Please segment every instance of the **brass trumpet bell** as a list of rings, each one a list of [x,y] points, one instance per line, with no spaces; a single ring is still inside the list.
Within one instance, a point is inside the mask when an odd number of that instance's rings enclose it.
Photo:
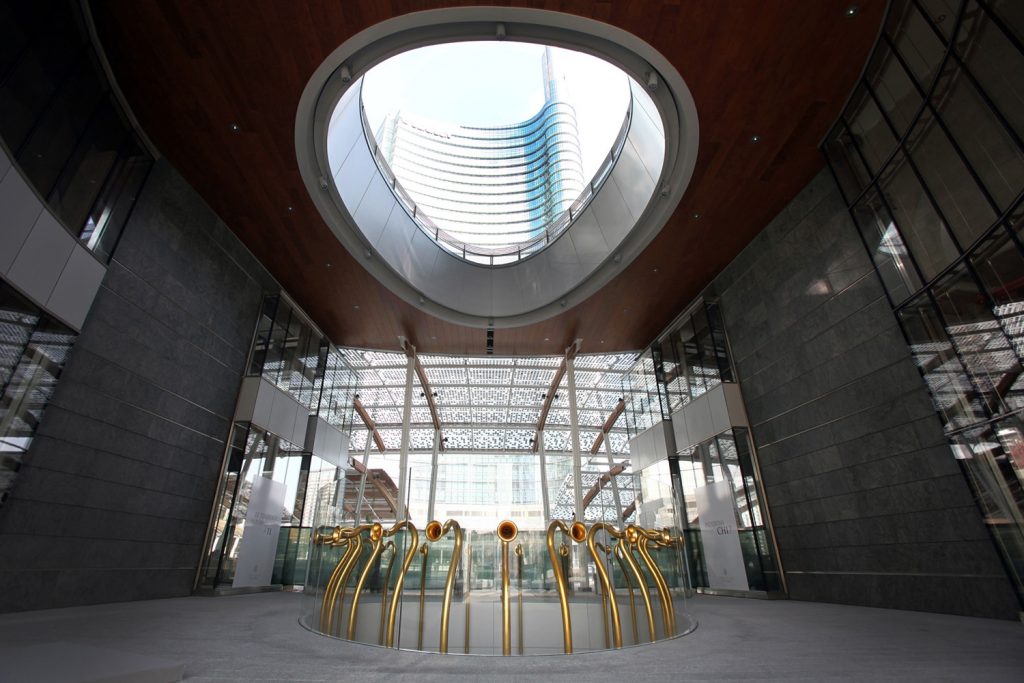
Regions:
[[[518,535],[518,528],[516,524],[509,520],[504,520],[497,526],[497,534],[500,540],[504,542],[509,543],[516,539]]]

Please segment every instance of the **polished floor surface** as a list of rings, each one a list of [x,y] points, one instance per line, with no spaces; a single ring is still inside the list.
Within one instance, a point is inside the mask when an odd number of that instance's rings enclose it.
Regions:
[[[625,650],[572,656],[496,657],[426,655],[334,641],[309,633],[297,624],[301,596],[284,592],[226,597],[194,597],[0,615],[0,645],[10,647],[61,641],[184,663],[186,681],[578,681],[787,680],[1024,681],[1024,625],[1012,622],[825,604],[700,596],[690,602],[690,610],[700,623],[695,633],[677,640]]]

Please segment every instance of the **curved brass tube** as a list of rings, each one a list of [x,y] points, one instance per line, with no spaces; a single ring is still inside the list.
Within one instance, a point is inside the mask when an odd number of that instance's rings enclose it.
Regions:
[[[383,646],[384,636],[385,619],[387,611],[387,599],[391,574],[396,553],[394,542],[389,540],[384,546],[382,554],[390,549],[391,553],[381,587],[381,600],[380,619],[378,635],[378,644]]]
[[[461,527],[457,521],[449,518],[442,527],[440,522],[433,520],[426,525],[425,534],[429,541],[435,542],[441,539],[448,531],[453,529],[454,543],[452,556],[450,562],[446,580],[442,605],[439,652],[448,653],[448,643],[450,616],[450,609],[458,566],[461,560],[461,553],[463,540]]]
[[[636,614],[635,599],[632,582],[627,571],[622,555],[623,550],[621,544],[616,544],[613,549],[613,555],[618,563],[627,587],[629,596],[632,625],[633,643],[639,645],[639,640]]]
[[[570,535],[570,529],[560,520],[554,520],[549,525],[546,535],[546,542],[549,556],[556,582],[561,610],[563,633],[564,651],[567,655],[573,653],[571,622],[567,595],[568,591],[566,578],[562,568],[560,549],[556,549],[554,537],[555,531],[559,530],[566,535]]]
[[[671,637],[675,632],[674,608],[671,600],[671,596],[666,582],[658,566],[651,556],[648,547],[649,541],[653,540],[657,542],[663,538],[661,532],[637,527],[638,535],[636,544],[640,555],[652,576],[660,595],[665,632],[665,637]]]
[[[403,520],[398,522],[389,530],[385,532],[385,536],[392,536],[404,527],[408,530],[409,540],[409,547],[406,552],[396,583],[389,610],[386,633],[386,646],[390,648],[394,646],[394,631],[398,608],[402,595],[402,591],[406,574],[418,547],[418,533],[415,526],[409,520]]]
[[[329,578],[325,589],[320,618],[320,631],[331,635],[333,628],[336,603],[341,586],[347,582],[349,573],[361,550],[361,543],[358,539],[359,534],[365,529],[361,527],[355,528],[346,528],[336,527],[329,542],[333,546],[345,545],[346,549]]]
[[[314,546],[329,545],[330,548],[334,548],[340,545],[347,545],[347,541],[342,542],[340,538],[341,527],[332,527],[320,526],[312,535],[311,541]],[[324,593],[319,604],[316,616],[317,623],[322,625],[324,601],[334,573],[334,569],[332,569],[327,581],[324,586]],[[324,556],[325,550],[321,549],[318,554],[319,561],[317,575],[315,580],[315,584],[319,584],[320,574],[325,562]],[[337,565],[336,561],[335,570]]]
[[[649,629],[650,642],[654,642],[656,638],[656,629],[651,601],[646,579],[631,552],[631,546],[636,538],[636,534],[630,534],[628,528],[626,533],[616,544],[618,551],[625,560],[637,581],[644,603]]]
[[[598,554],[595,542],[595,536],[597,532],[603,529],[611,536],[615,536],[613,527],[602,522],[597,522],[591,526],[586,538],[587,545],[597,570],[605,598],[609,601],[611,612],[612,634],[615,648],[622,648],[622,640],[620,619],[615,594],[602,558]]]
[[[421,574],[419,598],[418,636],[417,639],[417,650],[423,651],[423,636],[426,582],[428,562],[429,547],[425,542],[420,548],[420,553],[423,557],[421,568]]]
[[[514,553],[517,557],[518,608],[518,654],[524,654],[524,620],[522,584],[523,578],[523,549],[521,543],[516,546]]]
[[[496,530],[497,536],[501,542],[502,564],[501,592],[502,610],[502,653],[505,657],[511,654],[511,615],[509,585],[509,544],[518,536],[518,529],[514,522],[507,520],[500,522]]]
[[[605,649],[611,649],[611,644],[610,629],[608,611],[608,596],[607,591],[602,588],[598,591],[596,585],[595,590],[600,593],[601,601],[602,617],[603,631],[605,643]],[[595,548],[606,554],[609,552],[608,548],[599,542],[595,542]]]
[[[349,614],[347,636],[348,640],[354,640],[358,607],[361,595],[365,582],[375,565],[377,559],[382,550],[383,538],[381,529],[379,525],[370,529],[371,552],[365,564],[355,587]]]

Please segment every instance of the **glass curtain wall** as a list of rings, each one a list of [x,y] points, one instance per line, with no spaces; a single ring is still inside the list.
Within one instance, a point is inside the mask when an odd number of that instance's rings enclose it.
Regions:
[[[121,110],[88,37],[78,2],[19,2],[15,0],[0,0],[0,138],[26,179],[63,224],[102,260],[108,261],[153,161]]]
[[[56,387],[62,369],[77,335],[69,328],[45,315],[41,310],[0,280],[0,506],[6,501],[24,457],[32,442],[36,429]]]
[[[314,519],[324,520],[336,501],[345,499],[346,470],[305,450],[306,444],[293,444],[259,426],[246,422],[235,422],[232,429],[201,577],[201,585],[212,587],[232,583],[255,478],[262,477],[285,485],[285,500],[281,515],[281,528],[272,582],[288,585],[302,584],[308,559],[310,530]],[[348,367],[342,351],[333,346],[282,296],[265,297],[249,358],[247,375],[264,379],[294,398],[313,416],[318,416],[345,434],[352,429],[353,403],[358,386],[358,376]]]
[[[824,151],[884,287],[951,444],[1020,597],[1024,603],[1024,459],[1022,455],[1024,394],[1022,328],[1024,324],[1024,208],[1024,14],[1019,3],[994,0],[902,0],[893,4],[875,52],[845,111],[825,140]]]
[[[725,481],[731,490],[738,534],[750,589],[761,591],[782,591],[759,482],[752,441],[748,429],[734,427],[704,442],[694,445],[678,444],[678,453],[669,453],[668,458],[649,465],[635,475],[639,525],[654,527],[680,527],[686,540],[684,548],[693,587],[708,587],[696,497],[697,488]],[[644,353],[624,379],[623,390],[626,402],[626,420],[631,438],[673,415],[724,382],[734,382],[734,377],[725,330],[717,302],[702,302],[677,321],[661,340]]]

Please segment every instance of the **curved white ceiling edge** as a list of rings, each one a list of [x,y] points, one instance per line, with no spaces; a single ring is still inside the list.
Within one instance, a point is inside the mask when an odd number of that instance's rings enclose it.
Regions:
[[[442,9],[408,14],[375,25],[352,37],[328,56],[311,77],[300,99],[296,117],[296,155],[303,180],[320,213],[341,243],[384,285],[412,305],[449,322],[475,327],[509,328],[539,322],[582,302],[611,280],[640,253],[660,231],[682,198],[696,164],[698,129],[696,106],[682,77],[663,56],[639,38],[613,26],[580,17],[543,10],[475,7]],[[491,268],[469,264],[446,254],[409,220],[419,237],[441,257],[487,274],[486,295],[464,295],[469,286],[450,270],[429,271],[415,258],[428,252],[410,248],[393,238],[381,240],[389,215],[375,241],[361,231],[349,209],[358,214],[363,195],[373,190],[368,176],[357,199],[346,202],[335,184],[327,152],[327,131],[330,118],[343,95],[373,66],[402,51],[443,42],[494,39],[500,28],[508,39],[560,46],[595,55],[619,67],[640,84],[657,84],[649,93],[661,114],[667,145],[657,187],[646,206],[630,209],[637,226],[588,273],[567,279],[556,269],[531,267],[537,256],[513,265]],[[506,289],[530,282],[537,274],[554,273],[553,281],[533,280],[533,291],[544,289],[544,297],[531,297],[526,307],[513,303],[521,292],[494,297],[495,286]],[[588,212],[617,189],[613,180],[623,158],[591,203]],[[571,227],[562,238],[536,256],[557,255],[558,242],[569,242]],[[406,278],[417,272],[431,277],[418,277],[421,287]],[[366,205],[368,211],[380,210],[373,201]],[[501,274],[519,269],[518,276]],[[360,126],[359,138],[365,143]]]

